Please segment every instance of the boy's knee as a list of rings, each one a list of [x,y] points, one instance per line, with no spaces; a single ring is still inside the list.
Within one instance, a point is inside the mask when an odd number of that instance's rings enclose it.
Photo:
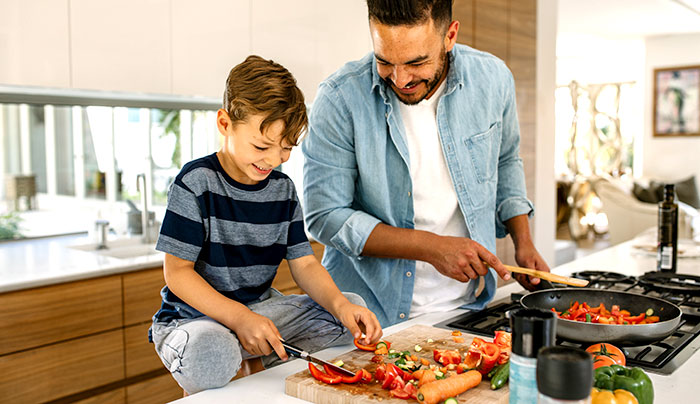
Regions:
[[[242,359],[241,353],[237,339],[231,333],[223,333],[217,330],[205,329],[191,335],[180,361],[179,369],[171,369],[173,376],[184,390],[191,394],[205,390],[224,386],[236,375],[241,366]]]

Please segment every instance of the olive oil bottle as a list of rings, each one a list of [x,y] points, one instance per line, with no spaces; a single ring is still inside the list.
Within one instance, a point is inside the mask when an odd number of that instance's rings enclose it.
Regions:
[[[666,184],[664,188],[664,200],[659,203],[658,214],[658,234],[657,271],[676,273],[677,255],[678,223],[678,205],[674,199],[674,184]]]

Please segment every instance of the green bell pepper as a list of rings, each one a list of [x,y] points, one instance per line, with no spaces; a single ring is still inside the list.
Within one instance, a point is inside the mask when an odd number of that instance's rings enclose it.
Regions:
[[[631,392],[637,399],[640,404],[653,404],[654,395],[652,382],[646,373],[641,368],[629,368],[618,365],[613,365],[596,368],[594,376],[594,386],[600,389],[611,390],[622,389]]]

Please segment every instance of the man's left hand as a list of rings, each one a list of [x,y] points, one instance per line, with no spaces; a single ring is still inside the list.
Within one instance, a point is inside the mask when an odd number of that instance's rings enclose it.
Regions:
[[[531,242],[527,244],[516,248],[515,257],[517,264],[521,267],[550,272],[550,268]],[[515,279],[526,289],[530,291],[536,290],[537,286],[540,282],[539,278],[530,276],[523,274],[514,274]]]

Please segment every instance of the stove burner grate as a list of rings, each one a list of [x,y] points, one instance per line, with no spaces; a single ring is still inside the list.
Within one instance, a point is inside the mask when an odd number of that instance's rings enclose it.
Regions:
[[[637,278],[639,283],[644,288],[661,292],[670,292],[696,296],[700,296],[700,277],[692,275],[687,275],[671,273],[655,272],[649,272]]]

